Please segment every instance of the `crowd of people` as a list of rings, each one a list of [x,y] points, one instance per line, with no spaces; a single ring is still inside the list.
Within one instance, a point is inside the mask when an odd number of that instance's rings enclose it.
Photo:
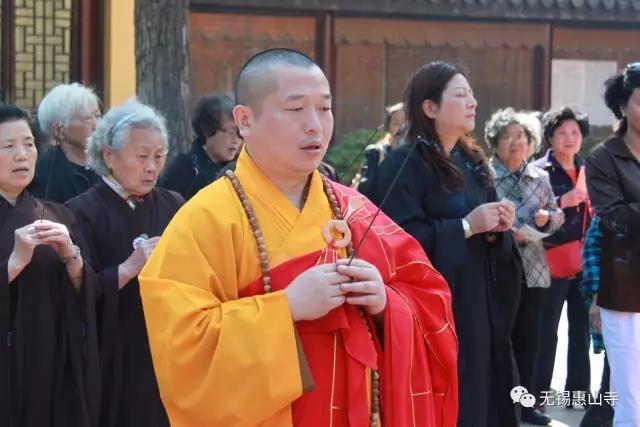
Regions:
[[[484,150],[474,137],[476,103],[470,77],[454,64],[433,61],[420,67],[408,82],[402,102],[386,107],[385,137],[365,149],[361,169],[350,187],[339,184],[335,169],[322,161],[333,135],[332,94],[324,73],[312,60],[295,50],[271,49],[253,56],[237,74],[234,95],[203,95],[192,113],[194,140],[189,151],[169,158],[169,137],[164,117],[152,107],[134,99],[103,112],[93,90],[78,83],[55,86],[39,103],[36,121],[18,105],[0,105],[0,327],[7,340],[0,350],[0,417],[9,427],[246,426],[340,426],[511,427],[525,421],[539,426],[552,423],[539,396],[551,389],[561,312],[566,303],[569,328],[565,406],[586,410],[581,426],[640,427],[640,268],[632,260],[640,250],[640,62],[605,81],[604,102],[617,119],[613,135],[583,155],[581,146],[590,129],[588,117],[568,105],[538,113],[506,107],[494,112],[484,126]],[[615,406],[591,405],[590,343],[596,352],[606,351],[600,395],[616,392]],[[537,405],[515,403],[511,390],[520,385],[537,398]]]

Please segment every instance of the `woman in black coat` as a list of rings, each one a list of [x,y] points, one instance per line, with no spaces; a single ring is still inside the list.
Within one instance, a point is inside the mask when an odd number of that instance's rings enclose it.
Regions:
[[[605,103],[620,121],[615,134],[595,148],[588,158],[586,164],[587,187],[595,210],[601,218],[602,242],[602,252],[600,262],[600,288],[590,309],[595,329],[602,328],[607,355],[611,371],[611,387],[618,397],[615,407],[614,426],[640,426],[640,302],[640,196],[640,62],[626,66],[624,73],[612,78],[606,82]]]
[[[510,229],[516,215],[510,202],[496,200],[491,171],[481,150],[468,135],[474,129],[476,101],[466,78],[458,68],[449,64],[437,62],[423,66],[412,78],[405,92],[405,106],[408,118],[406,143],[394,150],[380,166],[377,189],[388,189],[406,157],[410,157],[382,209],[395,221],[420,242],[433,264],[447,280],[452,289],[455,320],[459,343],[459,427],[518,426],[516,408],[509,396],[511,389],[518,384],[510,339],[511,330],[517,309],[523,274],[521,262]],[[381,203],[386,191],[378,190],[374,201]]]
[[[0,333],[2,340],[0,347],[0,425],[10,427],[97,427],[100,402],[100,377],[95,308],[95,276],[83,258],[83,239],[71,212],[61,204],[35,199],[26,189],[34,176],[37,153],[27,113],[17,106],[0,106]]]
[[[193,114],[192,126],[196,136],[189,152],[180,154],[174,158],[160,178],[159,186],[180,193],[185,199],[189,199],[201,189],[216,180],[221,170],[236,157],[240,150],[241,142],[236,126],[231,115],[235,102],[229,95],[207,95],[200,98]]]
[[[100,122],[88,144],[87,158],[89,166],[101,177],[101,182],[86,192],[65,203],[74,213],[88,246],[90,263],[98,275],[99,291],[97,308],[100,337],[100,359],[103,376],[100,427],[167,427],[169,423],[158,389],[149,347],[137,276],[156,245],[160,236],[184,200],[179,194],[156,187],[158,175],[164,165],[168,146],[168,139],[164,118],[149,106],[133,100],[123,105],[113,107]]]

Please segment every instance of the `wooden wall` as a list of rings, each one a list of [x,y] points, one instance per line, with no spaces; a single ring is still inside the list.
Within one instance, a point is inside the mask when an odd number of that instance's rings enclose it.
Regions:
[[[477,129],[480,137],[486,119],[495,109],[509,105],[519,108],[533,108],[534,90],[543,90],[536,85],[533,48],[544,45],[546,38],[544,27],[532,25],[450,23],[428,21],[408,21],[349,18],[338,18],[336,22],[335,39],[337,51],[336,95],[338,112],[337,123],[338,135],[359,128],[372,128],[383,122],[383,106],[401,101],[406,84],[414,72],[422,65],[428,62],[438,60],[456,63],[467,73],[478,100]]]
[[[640,31],[601,29],[563,28],[555,28],[553,36],[553,57],[559,59],[616,60],[618,64],[619,69],[623,69],[628,63],[640,61]]]
[[[192,12],[190,33],[193,101],[207,91],[232,91],[235,74],[248,57],[263,49],[273,47],[289,47],[301,50],[313,57],[316,51],[327,52],[332,61],[329,72],[335,97],[336,133],[338,142],[345,133],[364,128],[372,129],[382,123],[384,106],[401,100],[406,83],[418,67],[429,61],[440,60],[456,63],[467,73],[479,103],[476,126],[478,139],[482,139],[484,124],[494,110],[508,106],[525,109],[544,108],[549,104],[550,82],[550,58],[581,59],[616,59],[621,68],[628,62],[640,59],[640,31],[622,30],[601,30],[554,27],[548,23],[528,23],[441,21],[360,18],[337,16],[331,19],[332,36],[325,41],[315,39],[318,33],[316,16],[273,16],[254,14]]]
[[[315,19],[307,17],[281,17],[233,14],[193,13],[190,16],[190,40],[192,100],[194,104],[199,96],[208,92],[223,92],[232,93],[236,74],[249,57],[267,48],[282,47],[297,49],[313,57],[315,45]]]

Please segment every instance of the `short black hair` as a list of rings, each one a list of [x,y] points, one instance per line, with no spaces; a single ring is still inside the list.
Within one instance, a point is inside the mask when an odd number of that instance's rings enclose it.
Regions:
[[[200,145],[204,145],[207,138],[213,135],[221,129],[223,118],[232,117],[232,111],[235,105],[235,101],[231,96],[224,94],[208,94],[203,96],[199,99],[193,112],[192,125],[194,131],[196,135],[196,142]]]
[[[25,120],[30,127],[31,125],[31,117],[28,111],[16,105],[10,104],[0,104],[0,124],[12,121],[21,120]]]
[[[285,48],[275,48],[260,52],[249,59],[240,70],[237,75],[235,82],[235,97],[238,104],[249,105],[258,109],[267,93],[265,89],[261,91],[255,91],[259,86],[264,84],[264,80],[273,78],[272,74],[266,70],[275,65],[290,65],[305,68],[310,68],[314,66],[318,66],[310,57],[299,51]]]
[[[640,88],[640,62],[628,64],[623,73],[612,77],[605,81],[605,88],[604,97],[605,103],[619,121],[618,125],[615,131],[616,136],[622,137],[626,134],[628,127],[627,119],[622,112],[622,107],[627,105],[630,98],[634,90]]]
[[[563,122],[570,120],[575,121],[578,125],[583,138],[589,135],[590,131],[590,127],[587,115],[578,112],[568,106],[565,106],[550,110],[544,114],[541,120],[542,121],[543,135],[543,144],[548,148],[550,144],[550,141],[556,129],[561,126]]]

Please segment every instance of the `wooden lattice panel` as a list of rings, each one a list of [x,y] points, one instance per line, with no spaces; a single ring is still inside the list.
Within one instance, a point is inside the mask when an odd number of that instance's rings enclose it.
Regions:
[[[15,102],[25,108],[33,108],[38,104],[47,91],[57,84],[68,81],[70,76],[71,54],[71,40],[72,0],[15,0],[15,67],[14,84]]]

